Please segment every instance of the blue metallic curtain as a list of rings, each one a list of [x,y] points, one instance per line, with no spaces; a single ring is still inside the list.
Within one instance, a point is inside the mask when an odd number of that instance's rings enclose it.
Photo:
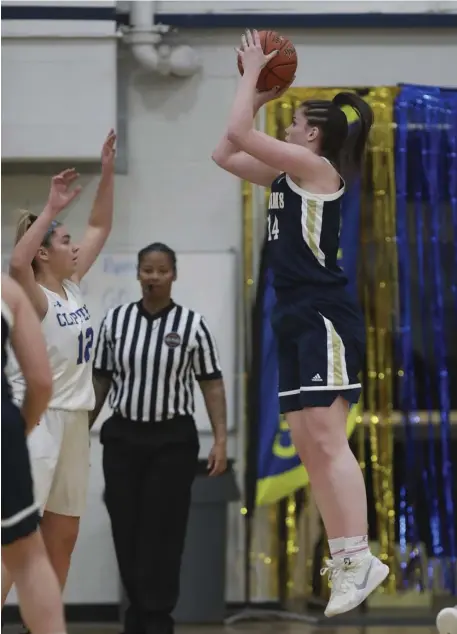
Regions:
[[[418,533],[417,515],[421,505],[426,504],[429,521],[430,556],[441,563],[442,578],[446,589],[456,594],[456,554],[455,474],[452,469],[450,415],[457,407],[455,398],[457,375],[457,154],[457,92],[435,88],[404,85],[401,89],[395,103],[396,134],[397,233],[399,274],[399,334],[396,347],[401,376],[398,397],[406,435],[404,475],[400,490],[400,507],[399,528],[401,549],[405,552],[407,542],[412,546],[411,560],[419,556],[419,542],[424,541]],[[426,411],[427,448],[419,441],[420,425],[419,411]],[[437,425],[434,416],[436,410],[440,413]],[[429,565],[429,575],[433,575],[433,567]]]

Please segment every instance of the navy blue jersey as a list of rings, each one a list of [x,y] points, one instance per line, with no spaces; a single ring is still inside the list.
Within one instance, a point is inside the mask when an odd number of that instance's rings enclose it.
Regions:
[[[347,279],[337,262],[339,246],[339,239],[341,216],[341,202],[344,191],[344,184],[342,180],[340,190],[333,194],[314,194],[307,192],[294,183],[288,175],[282,173],[273,181],[268,207],[267,232],[269,259],[274,276],[274,287],[278,292],[307,287],[323,289],[336,286],[340,287],[347,285]]]

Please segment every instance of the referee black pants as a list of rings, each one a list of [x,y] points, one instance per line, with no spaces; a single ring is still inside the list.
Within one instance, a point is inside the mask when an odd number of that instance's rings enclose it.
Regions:
[[[198,436],[193,418],[183,417],[164,422],[139,423],[114,415],[105,422],[101,431],[101,441],[103,445],[103,468],[105,480],[105,501],[111,524],[114,544],[121,577],[129,602],[125,615],[125,634],[173,634],[172,612],[178,600],[180,571],[191,498],[191,487],[197,471],[199,447]]]

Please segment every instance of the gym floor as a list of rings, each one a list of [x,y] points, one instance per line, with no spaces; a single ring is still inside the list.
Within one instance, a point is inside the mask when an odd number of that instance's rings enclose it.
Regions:
[[[176,628],[175,634],[386,634],[386,627],[340,627],[336,628],[328,627],[322,627],[316,628],[298,623],[268,622],[259,622],[255,623],[240,623],[233,627],[211,626],[180,626]],[[69,626],[69,634],[119,634],[121,628],[115,625],[91,624],[75,624]],[[389,626],[387,634],[437,634],[436,629],[428,626],[424,627],[393,627]],[[3,628],[3,634],[17,634],[19,626],[8,625]]]

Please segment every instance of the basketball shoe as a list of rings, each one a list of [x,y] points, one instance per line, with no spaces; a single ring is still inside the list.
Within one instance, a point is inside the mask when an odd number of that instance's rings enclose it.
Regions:
[[[326,567],[321,570],[321,575],[329,574],[329,579],[332,583],[331,595],[325,611],[325,616],[330,617],[350,611],[360,605],[386,578],[390,569],[368,551],[361,556],[357,557],[345,557],[340,560],[326,560]]]

